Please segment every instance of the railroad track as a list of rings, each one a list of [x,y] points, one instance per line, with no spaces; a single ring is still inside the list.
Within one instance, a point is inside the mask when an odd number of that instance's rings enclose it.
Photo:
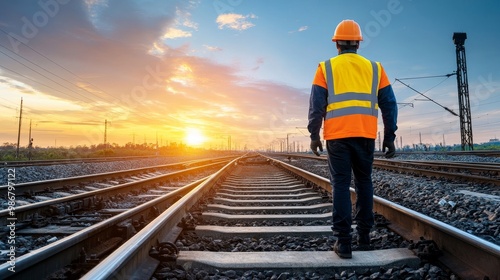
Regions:
[[[473,155],[485,157],[500,157],[500,151],[496,150],[476,150],[472,151],[454,151],[442,152],[443,154],[452,155]]]
[[[26,196],[28,197],[41,194],[46,194],[58,191],[66,191],[69,189],[73,189],[79,185],[99,183],[108,185],[117,184],[116,180],[123,182],[125,180],[136,180],[135,176],[145,176],[149,173],[161,172],[177,170],[231,159],[236,157],[220,157],[218,158],[210,158],[186,161],[169,164],[159,165],[125,170],[102,173],[79,176],[46,180],[15,184],[16,194],[20,196]],[[0,192],[7,191],[9,185],[0,186]]]
[[[464,156],[469,156],[490,157],[500,157],[500,151],[496,150],[485,150],[463,151],[410,151],[412,152],[398,150],[397,153],[398,154],[416,155],[420,154],[427,155],[441,155]],[[376,151],[375,154],[377,156],[384,156],[383,152]]]
[[[464,181],[484,184],[490,184],[496,186],[500,186],[500,164],[496,163],[478,162],[463,162],[441,161],[428,161],[410,160],[386,159],[374,158],[373,167],[377,169],[392,171],[403,173],[439,178],[460,182]],[[313,159],[323,161],[326,163],[327,159],[325,156],[318,157],[316,156],[292,154],[284,154],[288,159],[297,158]]]
[[[128,177],[125,183],[104,186],[99,189],[92,188],[84,192],[30,204],[0,211],[1,220],[4,225],[0,228],[3,236],[12,236],[17,248],[15,256],[22,263],[29,263],[38,262],[41,256],[47,257],[57,254],[64,255],[67,248],[78,246],[85,248],[80,243],[88,238],[101,240],[113,233],[114,237],[104,244],[104,249],[95,249],[89,252],[89,256],[94,256],[98,257],[130,236],[159,214],[158,210],[173,203],[177,197],[170,198],[168,203],[156,203],[152,206],[150,201],[172,192],[176,193],[179,184],[183,181],[193,181],[212,173],[228,162],[227,159],[209,159],[185,162],[151,168],[156,172],[144,174],[137,178],[136,173],[147,169],[120,171],[116,173],[97,174],[78,179],[88,183],[90,179],[122,176],[126,173],[134,177]],[[36,248],[27,248],[27,237],[37,241]],[[157,170],[168,166],[178,170],[163,174]],[[126,205],[117,209],[110,209],[108,201],[112,201],[112,205]],[[47,235],[52,236],[47,242],[39,239]],[[74,184],[75,178],[60,179]],[[14,221],[15,225],[13,230],[8,225]],[[24,258],[23,254],[28,253],[28,257]],[[28,188],[30,183],[23,186]]]
[[[57,165],[66,164],[70,164],[93,163],[118,161],[140,160],[143,159],[150,159],[159,158],[159,156],[128,156],[124,157],[111,157],[89,158],[85,158],[63,159],[39,160],[19,161],[4,161],[0,162],[0,167],[13,167],[36,166]]]
[[[103,208],[102,201],[134,191],[138,194],[144,186],[167,180],[202,170],[228,162],[228,158],[210,158],[212,159],[195,160],[184,162],[120,171],[41,181],[17,184],[12,192],[16,195],[15,215],[18,221],[32,225],[36,224],[40,225],[47,224],[47,218],[54,216],[68,215],[89,209]],[[5,227],[9,222],[12,210],[7,208],[8,204],[4,203],[5,207],[0,213],[0,226]],[[8,193],[9,186],[0,186],[1,193]]]
[[[446,179],[458,181],[466,181],[478,183],[491,184],[496,186],[500,186],[500,164],[492,163],[469,163],[461,162],[439,161],[410,161],[406,160],[402,161],[395,160],[375,159],[373,164],[375,168],[406,173]]]
[[[316,236],[315,244],[326,237],[317,237],[331,234],[328,224],[330,213],[323,205],[331,188],[328,180],[279,161],[263,157],[259,158],[234,160],[206,179],[186,186],[174,194],[169,194],[172,203],[160,208],[159,215],[136,234],[126,241],[117,241],[119,247],[103,254],[96,265],[81,253],[81,247],[54,255],[52,262],[40,261],[36,264],[29,265],[22,259],[18,260],[19,267],[25,269],[15,275],[17,279],[29,279],[33,275],[46,275],[48,267],[67,265],[72,261],[80,259],[80,266],[90,269],[81,279],[148,279],[155,273],[173,263],[181,265],[186,269],[200,267],[217,267],[219,271],[237,269],[282,271],[284,273],[302,270],[316,271],[336,269],[349,266],[352,270],[361,270],[371,266],[388,266],[405,263],[414,267],[419,261],[409,249],[386,249],[363,252],[353,251],[353,259],[347,261],[337,258],[332,250],[261,252],[244,252],[189,251],[177,248],[171,244],[180,244],[178,238],[184,234],[215,235],[219,243],[227,242],[225,235],[239,235],[268,236],[283,235]],[[376,197],[374,210],[385,217],[390,223],[387,227],[409,240],[417,240],[421,237],[434,241],[441,253],[437,260],[445,264],[463,279],[482,279],[486,276],[492,279],[499,279],[500,250],[497,246],[408,209]],[[244,218],[251,218],[250,224],[260,219],[265,226],[238,227],[230,222],[243,223]],[[283,225],[279,227],[265,225],[270,220],[282,221]],[[0,277],[13,276],[5,273],[5,265],[0,268]],[[96,242],[87,242],[84,247],[91,251]],[[101,236],[101,244],[114,236],[109,232],[107,237]],[[292,203],[278,208],[270,207],[275,204]],[[211,224],[214,219],[217,224],[225,223],[224,228]],[[236,205],[222,206],[222,201]],[[323,248],[329,247],[328,237]],[[314,207],[314,214],[307,214]],[[236,210],[236,213],[221,213]],[[308,218],[312,224],[306,225]],[[246,206],[241,202],[244,197]]]

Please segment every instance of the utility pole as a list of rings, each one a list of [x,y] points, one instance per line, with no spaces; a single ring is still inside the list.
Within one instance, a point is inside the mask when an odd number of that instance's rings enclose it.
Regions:
[[[29,136],[28,154],[28,160],[31,160],[32,156],[32,150],[33,144],[33,140],[31,134],[32,136],[32,120],[30,119]]]
[[[105,119],[105,123],[104,138],[104,147],[106,151],[107,148],[107,119]]]
[[[29,141],[31,141],[31,132],[32,124],[32,120],[30,119],[29,134]]]
[[[277,138],[278,142],[279,140],[280,148],[280,152],[283,152],[283,145],[285,140],[286,142],[286,138]]]
[[[227,140],[228,150],[231,151],[231,135],[218,135],[217,137],[218,139],[221,138],[227,137]],[[221,150],[225,149],[224,148],[222,144],[221,145]]]
[[[461,148],[463,151],[468,150],[473,150],[473,139],[469,95],[466,60],[464,43],[467,38],[466,33],[459,33],[455,32],[453,35],[453,40],[456,47],[457,75],[457,81],[459,105],[459,112],[461,132]]]
[[[21,126],[22,120],[22,115],[23,99],[21,98],[20,112],[19,119],[18,135],[17,142],[16,159],[20,158],[19,157],[19,153],[20,139]]]
[[[286,142],[286,152],[289,153],[289,136],[297,133],[287,133]]]
[[[155,151],[155,155],[158,156],[158,148],[159,150],[158,141],[158,132],[156,132],[156,144]]]

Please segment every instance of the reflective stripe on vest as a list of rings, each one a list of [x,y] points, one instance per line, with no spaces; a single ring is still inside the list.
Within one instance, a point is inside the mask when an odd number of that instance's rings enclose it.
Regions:
[[[325,66],[328,91],[328,105],[325,120],[336,117],[355,114],[363,114],[378,117],[378,101],[377,97],[378,87],[378,66],[376,62],[370,61],[372,66],[372,74],[373,72],[371,90],[370,94],[365,93],[349,92],[339,94],[335,94],[334,85],[334,79],[333,77],[331,61],[328,60],[324,62]]]

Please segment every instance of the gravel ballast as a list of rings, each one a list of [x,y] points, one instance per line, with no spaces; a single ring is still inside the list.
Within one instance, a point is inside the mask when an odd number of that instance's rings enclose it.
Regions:
[[[451,182],[384,171],[374,169],[373,176],[375,195],[384,198],[453,226],[496,244],[500,244],[500,201],[471,195],[467,192],[474,192],[500,196],[500,191],[492,187],[463,182]],[[185,271],[182,267],[162,263],[152,279],[458,279],[455,275],[428,263],[422,263],[421,267],[416,270],[405,267],[397,267],[374,271],[368,270],[361,274],[348,271],[337,271],[327,274],[311,272],[244,271],[210,269]],[[273,239],[251,240],[236,240],[222,241],[218,239],[200,238],[187,231],[176,243],[180,250],[192,250],[221,248],[226,251],[277,250],[331,250],[333,239],[329,237],[307,240],[297,237],[278,236]],[[86,164],[72,164],[56,166],[16,167],[16,183],[35,181],[137,168],[152,165],[166,164],[190,159],[171,158]],[[487,158],[471,156],[448,156],[428,154],[424,155],[398,155],[397,160],[435,160],[479,162],[500,162],[499,158]],[[400,247],[409,246],[408,242],[401,240],[381,226],[370,234],[375,248]],[[324,177],[329,178],[327,163],[315,160],[295,160],[289,161],[284,157],[275,157],[278,159]],[[0,168],[0,182],[7,182],[7,168]]]
[[[500,191],[497,187],[464,182],[453,182],[374,169],[372,177],[375,195],[396,203],[450,225],[500,246]],[[498,158],[467,156],[423,155],[398,155],[397,160],[453,161],[476,162],[500,162]],[[304,159],[288,161],[283,157],[276,158],[329,179],[328,167],[326,161]],[[483,196],[479,194],[485,194],[490,196]]]

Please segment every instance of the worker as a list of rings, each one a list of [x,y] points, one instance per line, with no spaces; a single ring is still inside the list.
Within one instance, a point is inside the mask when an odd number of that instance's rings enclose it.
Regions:
[[[320,63],[316,71],[311,90],[308,119],[308,129],[310,133],[310,148],[317,156],[323,148],[320,138],[320,130],[323,123],[323,137],[326,142],[330,180],[333,190],[333,200],[332,229],[336,240],[334,250],[340,258],[352,258],[352,208],[350,195],[351,171],[354,175],[354,186],[357,195],[354,218],[356,222],[357,244],[360,250],[370,250],[370,232],[374,224],[372,170],[377,129],[378,109],[381,110],[384,127],[383,151],[387,159],[395,156],[394,140],[397,127],[397,104],[392,87],[382,65],[378,62],[371,61],[356,53],[363,36],[358,23],[352,20],[342,20],[336,28],[332,40],[336,45],[338,55]]]

